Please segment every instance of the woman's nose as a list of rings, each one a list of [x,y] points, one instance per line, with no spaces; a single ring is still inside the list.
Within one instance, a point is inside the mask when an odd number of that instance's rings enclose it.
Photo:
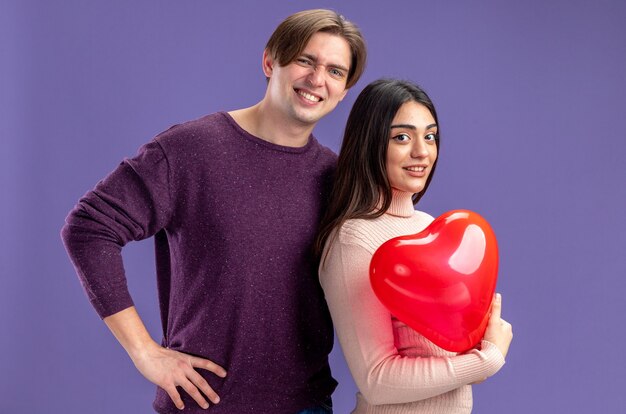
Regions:
[[[416,139],[414,142],[411,153],[411,157],[416,158],[423,158],[428,157],[429,153],[429,149],[427,144],[426,143],[423,139]]]

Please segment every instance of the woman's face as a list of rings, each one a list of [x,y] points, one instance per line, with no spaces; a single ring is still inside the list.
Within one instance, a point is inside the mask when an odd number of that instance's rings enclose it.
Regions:
[[[429,110],[423,105],[414,101],[410,101],[403,104],[396,113],[391,126],[386,162],[387,176],[392,188],[403,192],[418,193],[424,189],[427,179],[437,158],[437,148],[436,139],[438,130],[434,119]]]

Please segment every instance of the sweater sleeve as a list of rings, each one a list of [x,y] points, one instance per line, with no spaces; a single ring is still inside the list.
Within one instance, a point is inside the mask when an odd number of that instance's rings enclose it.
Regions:
[[[170,215],[170,196],[168,188],[169,167],[164,153],[159,144],[154,140],[139,149],[137,156],[125,160],[109,175],[97,184],[95,188],[82,197],[67,217],[61,235],[67,251],[90,301],[101,318],[109,316],[133,305],[127,286],[121,253],[122,247],[131,240],[140,240],[150,237],[164,227]]]
[[[369,266],[372,254],[362,246],[343,242],[338,237],[330,249],[325,261],[320,269],[320,279],[344,355],[353,377],[361,393],[371,405],[406,403],[425,399],[445,393],[461,386],[482,380],[496,373],[504,363],[504,358],[495,345],[483,340],[481,350],[473,349],[467,353],[449,357],[410,357],[400,355],[395,346],[391,315],[376,297],[369,282]]]

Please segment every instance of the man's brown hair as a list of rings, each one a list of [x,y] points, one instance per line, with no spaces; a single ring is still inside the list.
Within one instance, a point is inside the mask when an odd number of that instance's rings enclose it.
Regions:
[[[353,86],[361,76],[365,68],[367,51],[363,37],[357,26],[332,10],[320,9],[313,9],[299,12],[287,17],[276,29],[268,41],[266,49],[270,55],[281,66],[285,66],[294,61],[302,52],[313,35],[318,32],[323,32],[339,36],[345,39],[349,45],[351,52],[351,62],[346,84],[346,88]]]

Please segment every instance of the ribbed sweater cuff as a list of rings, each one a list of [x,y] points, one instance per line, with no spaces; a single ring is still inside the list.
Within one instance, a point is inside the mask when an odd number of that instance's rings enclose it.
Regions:
[[[455,365],[455,370],[461,383],[470,383],[487,378],[498,372],[505,362],[503,355],[493,343],[483,340],[481,343],[481,350],[475,349],[469,352],[468,356],[473,355],[478,358],[462,358],[463,362]]]

